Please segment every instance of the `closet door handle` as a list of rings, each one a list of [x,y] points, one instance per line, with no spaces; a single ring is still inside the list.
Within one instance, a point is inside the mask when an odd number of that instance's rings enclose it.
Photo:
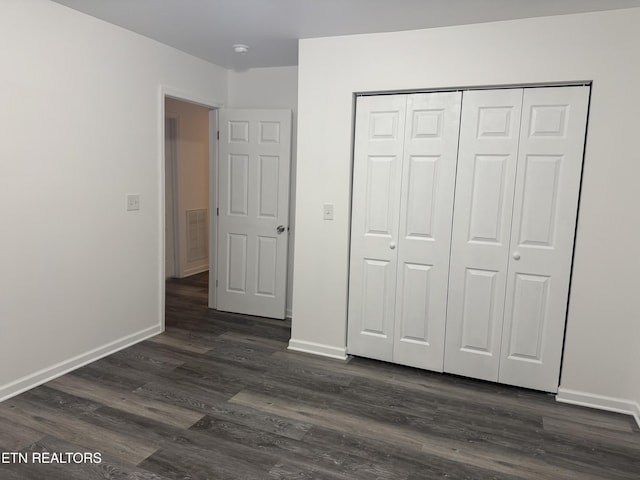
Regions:
[[[389,244],[389,248],[392,250],[396,248],[396,243],[392,241]]]
[[[520,253],[516,251],[512,255],[513,259],[517,261],[518,260],[521,258]]]

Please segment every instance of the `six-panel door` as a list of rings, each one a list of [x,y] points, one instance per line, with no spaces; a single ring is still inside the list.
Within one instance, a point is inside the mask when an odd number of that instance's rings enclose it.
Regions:
[[[461,97],[461,92],[445,92],[408,95],[400,200],[397,258],[393,362],[442,372],[446,317],[446,305],[453,205]]]
[[[510,233],[523,89],[506,89],[464,92],[463,99],[452,239],[444,367],[445,371],[497,382],[504,307],[504,296],[509,249]]]
[[[218,220],[217,310],[283,319],[285,315],[287,258],[291,112],[286,110],[220,110],[220,116]]]
[[[511,234],[511,240],[505,300],[505,316],[500,355],[499,382],[553,392],[557,391],[564,333],[585,136],[589,87],[559,87],[530,89],[524,89],[523,108]]]
[[[402,179],[402,168],[406,106],[406,95],[358,97],[355,135],[353,201],[352,213],[348,327],[348,353],[392,362],[397,258],[397,237],[399,222],[399,210]]]

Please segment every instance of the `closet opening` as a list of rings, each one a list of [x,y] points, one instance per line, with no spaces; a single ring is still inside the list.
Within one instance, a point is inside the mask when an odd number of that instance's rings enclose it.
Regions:
[[[558,390],[584,149],[590,89],[588,81],[568,84],[441,89],[417,92],[358,93],[355,97],[347,353],[438,371],[553,392]]]

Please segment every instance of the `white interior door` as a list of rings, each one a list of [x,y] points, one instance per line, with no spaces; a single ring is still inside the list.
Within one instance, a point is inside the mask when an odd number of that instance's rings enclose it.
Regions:
[[[499,377],[500,382],[547,391],[557,392],[564,333],[585,135],[589,92],[589,87],[525,88],[513,214],[510,256],[507,278],[505,310]]]
[[[504,309],[504,301],[509,253],[513,199],[515,184],[523,89],[464,91],[463,99],[451,252],[444,371],[497,382]]]
[[[218,198],[219,212],[218,221],[217,310],[276,318],[285,318],[288,235],[290,152],[291,138],[291,112],[287,110],[219,110],[219,143]]]
[[[443,92],[439,93],[411,94],[407,96],[407,104],[397,254],[397,285],[395,303],[395,322],[393,362],[442,372],[444,349],[450,248],[460,114],[461,92]]]
[[[357,97],[354,157],[350,270],[348,314],[348,353],[359,355],[392,362],[396,285],[397,249],[397,237],[399,222],[400,191],[402,182],[402,166],[406,104],[406,95]]]

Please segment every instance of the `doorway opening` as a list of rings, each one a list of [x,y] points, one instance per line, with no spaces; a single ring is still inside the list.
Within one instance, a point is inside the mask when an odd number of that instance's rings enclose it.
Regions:
[[[162,323],[166,321],[167,310],[172,308],[167,293],[166,283],[186,279],[197,284],[200,298],[194,298],[194,303],[202,303],[211,309],[215,304],[215,289],[210,289],[211,281],[209,271],[215,255],[215,208],[216,163],[217,141],[217,105],[174,95],[164,90],[161,97],[163,145],[164,178],[163,187],[164,201],[160,204],[164,215],[164,260],[162,279]]]
[[[163,99],[165,181],[163,185],[165,222],[163,292],[167,291],[164,281],[197,276],[206,295],[208,308],[228,312],[282,319],[286,317],[289,199],[291,148],[291,110],[220,109],[167,94]]]
[[[165,98],[165,278],[183,278],[207,271],[209,267],[209,226],[210,196],[209,174],[210,168],[209,108],[172,98]]]

